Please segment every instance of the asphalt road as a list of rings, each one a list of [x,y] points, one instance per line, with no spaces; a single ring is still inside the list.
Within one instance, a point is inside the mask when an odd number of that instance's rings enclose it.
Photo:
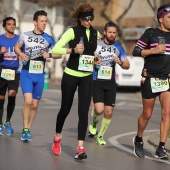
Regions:
[[[161,161],[154,159],[155,148],[148,144],[147,140],[150,135],[158,131],[160,119],[160,107],[158,101],[156,104],[153,116],[149,123],[144,135],[146,154],[146,158],[143,160],[136,158],[133,153],[132,137],[136,134],[137,123],[137,119],[142,110],[142,106],[139,92],[121,92],[117,92],[117,100],[111,124],[105,136],[107,143],[106,147],[95,144],[95,138],[89,138],[87,135],[85,142],[85,148],[88,155],[88,159],[81,161],[75,161],[74,158],[76,149],[77,139],[77,93],[75,96],[73,106],[69,115],[65,123],[62,135],[63,135],[62,146],[62,152],[60,156],[53,155],[51,148],[55,131],[56,116],[60,107],[60,100],[61,95],[59,86],[54,87],[56,89],[51,89],[44,91],[43,97],[39,105],[38,113],[32,128],[32,141],[29,143],[24,143],[20,140],[22,129],[22,111],[23,97],[20,90],[17,97],[16,108],[12,120],[12,124],[15,132],[12,137],[5,135],[0,137],[0,170],[138,170],[150,169],[157,170],[169,170],[170,166],[170,161]],[[89,110],[89,121],[91,118]]]

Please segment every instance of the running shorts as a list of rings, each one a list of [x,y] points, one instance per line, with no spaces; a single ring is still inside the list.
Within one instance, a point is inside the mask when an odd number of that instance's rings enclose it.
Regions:
[[[15,80],[7,80],[0,77],[0,95],[5,96],[6,94],[7,88],[9,92],[10,89],[11,90],[15,90],[17,94],[18,90],[20,77],[20,73],[16,73],[18,74],[15,74]]]
[[[144,82],[145,83],[141,83],[141,93],[143,98],[148,99],[155,98],[161,94],[159,93],[163,93],[162,92],[152,93],[151,85],[150,80],[150,79],[151,78],[147,77]],[[170,93],[170,88],[166,91],[169,91]]]
[[[114,107],[115,106],[116,94],[116,85],[115,81],[93,81],[93,102],[96,103],[100,103],[98,102],[104,103],[105,106],[110,106]]]
[[[33,99],[39,100],[41,99],[44,85],[44,73],[39,74],[29,73],[28,70],[22,70],[21,73],[20,81],[21,85],[22,92],[23,94],[28,93],[32,93]]]

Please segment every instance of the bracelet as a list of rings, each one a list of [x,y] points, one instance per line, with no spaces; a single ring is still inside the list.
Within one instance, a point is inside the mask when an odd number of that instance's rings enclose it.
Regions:
[[[121,64],[118,65],[122,66],[123,64],[123,62],[121,60]]]
[[[52,58],[52,53],[49,53],[49,58]]]

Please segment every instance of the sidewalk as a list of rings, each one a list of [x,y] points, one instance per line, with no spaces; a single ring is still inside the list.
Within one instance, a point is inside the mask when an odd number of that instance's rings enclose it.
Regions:
[[[160,137],[160,136],[159,132],[157,132],[151,135],[150,136],[148,139],[148,143],[154,146],[155,147],[157,147],[159,143]],[[165,147],[168,152],[170,152],[170,138],[168,138],[166,142]]]

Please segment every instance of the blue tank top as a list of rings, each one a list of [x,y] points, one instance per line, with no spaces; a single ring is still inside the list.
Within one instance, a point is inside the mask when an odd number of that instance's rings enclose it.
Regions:
[[[6,34],[2,34],[1,36],[0,34],[0,48],[3,47],[7,48],[6,49],[5,53],[1,54],[0,57],[0,66],[6,68],[13,68],[17,71],[15,72],[18,73],[20,72],[19,63],[19,58],[15,52],[14,51],[14,47],[17,42],[19,38],[19,37],[20,36],[15,34],[13,38],[8,38],[4,35]]]

